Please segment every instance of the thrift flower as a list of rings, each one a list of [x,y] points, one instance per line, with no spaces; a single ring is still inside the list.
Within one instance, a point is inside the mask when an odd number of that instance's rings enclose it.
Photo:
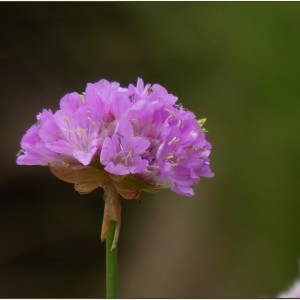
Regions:
[[[103,187],[105,194],[105,210],[101,237],[105,240],[108,223],[111,219],[120,223],[120,202],[117,195],[129,200],[138,199],[142,191],[155,192],[165,188],[169,188],[176,193],[186,196],[194,196],[193,186],[197,184],[201,177],[210,177],[214,175],[210,169],[210,159],[211,145],[207,140],[203,126],[205,119],[197,121],[196,116],[191,112],[176,104],[178,98],[171,94],[163,87],[157,84],[145,84],[139,78],[136,85],[131,84],[126,88],[121,87],[119,83],[102,79],[96,83],[88,84],[84,93],[80,94],[74,92],[66,95],[60,100],[60,109],[54,112],[45,109],[37,115],[37,123],[29,128],[21,140],[21,149],[17,158],[17,165],[37,165],[48,166],[55,176],[67,182],[75,184],[75,189],[81,193],[88,193],[99,187]]]

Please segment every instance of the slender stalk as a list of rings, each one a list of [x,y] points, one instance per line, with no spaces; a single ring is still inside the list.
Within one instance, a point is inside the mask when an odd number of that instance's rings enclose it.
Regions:
[[[114,248],[112,248],[114,239],[115,231],[117,226],[117,222],[115,221],[110,221],[106,239],[106,297],[107,299],[116,298],[118,297],[118,265],[117,246]]]

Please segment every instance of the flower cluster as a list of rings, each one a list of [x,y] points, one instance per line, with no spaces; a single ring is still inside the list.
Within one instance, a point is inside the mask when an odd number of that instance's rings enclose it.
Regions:
[[[110,180],[116,187],[119,193],[127,199],[137,199],[141,191],[155,191],[165,188],[170,188],[175,192],[185,196],[193,196],[193,185],[198,183],[200,177],[212,177],[209,156],[211,149],[211,144],[207,141],[202,119],[198,122],[193,113],[176,104],[177,98],[171,94],[163,87],[157,84],[145,84],[139,78],[136,85],[131,84],[126,88],[121,87],[118,82],[109,82],[103,79],[93,84],[88,84],[83,94],[71,93],[64,96],[60,101],[60,109],[54,112],[45,109],[37,115],[37,123],[28,129],[21,142],[21,151],[17,158],[17,165],[41,165],[48,166],[56,176],[66,181],[74,183],[79,192],[89,192]]]

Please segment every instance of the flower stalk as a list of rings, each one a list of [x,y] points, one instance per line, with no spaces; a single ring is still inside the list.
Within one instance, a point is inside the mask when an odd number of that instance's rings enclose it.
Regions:
[[[111,181],[106,181],[102,186],[104,190],[104,202],[105,200],[104,214],[101,233],[101,241],[106,240],[106,298],[109,299],[113,298],[117,298],[118,290],[118,267],[117,244],[120,230],[121,218],[121,203],[119,195],[114,185]]]
[[[114,221],[110,221],[109,224],[106,239],[106,298],[108,299],[117,298],[118,296],[118,259],[117,246],[114,247],[114,243],[116,231],[117,231],[118,223]]]

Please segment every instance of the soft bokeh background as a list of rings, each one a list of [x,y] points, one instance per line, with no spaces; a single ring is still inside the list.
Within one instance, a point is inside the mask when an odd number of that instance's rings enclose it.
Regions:
[[[213,143],[212,168],[216,175],[212,180],[203,179],[197,188],[195,198],[185,198],[168,191],[153,195],[143,195],[141,206],[134,202],[123,202],[123,222],[119,244],[120,258],[120,298],[148,297],[247,298],[275,295],[286,288],[298,276],[298,259],[300,255],[300,197],[299,189],[300,167],[300,3],[236,3],[194,2],[158,3],[131,2],[125,3],[2,3],[0,5],[0,50],[1,136],[0,283],[0,298],[33,298],[89,298],[104,297],[104,247],[99,238],[103,210],[102,191],[98,190],[89,195],[81,196],[74,191],[72,185],[59,181],[44,167],[15,166],[15,154],[19,148],[19,141],[28,127],[35,122],[35,115],[43,108],[57,109],[59,100],[66,92],[83,91],[87,82],[94,82],[102,78],[118,81],[125,86],[141,77],[147,82],[162,84],[171,92],[179,97],[184,106],[196,112],[198,117],[207,117],[208,139]]]

